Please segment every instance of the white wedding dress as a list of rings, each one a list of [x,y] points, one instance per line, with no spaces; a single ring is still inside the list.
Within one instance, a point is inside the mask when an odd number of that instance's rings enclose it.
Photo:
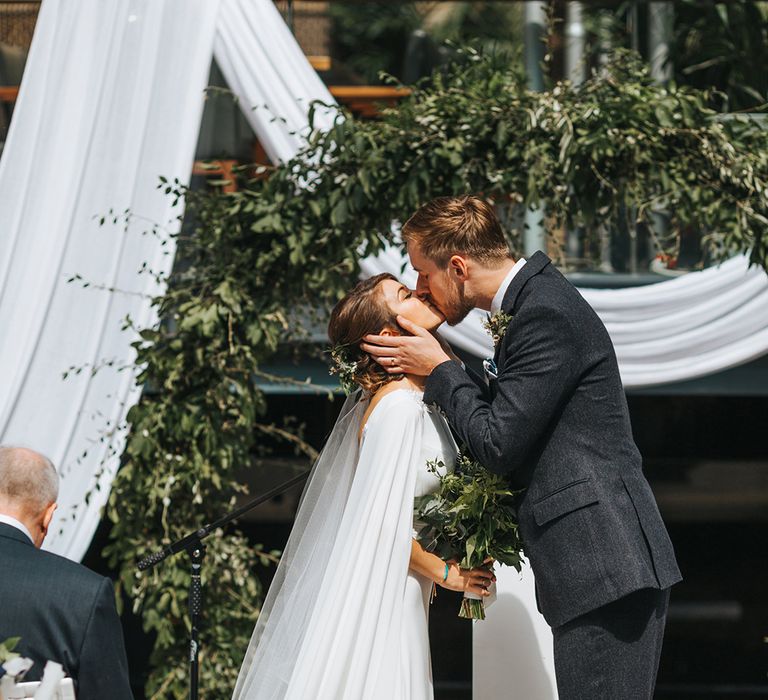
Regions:
[[[431,582],[409,570],[412,537],[414,497],[434,491],[440,482],[427,468],[427,461],[439,460],[452,470],[457,449],[443,416],[422,404],[422,393],[402,389],[386,394],[371,412],[358,445],[359,426],[369,402],[358,393],[348,399],[327,442],[315,464],[301,502],[292,533],[261,612],[232,697],[241,700],[431,700],[433,696],[428,630],[428,617]]]

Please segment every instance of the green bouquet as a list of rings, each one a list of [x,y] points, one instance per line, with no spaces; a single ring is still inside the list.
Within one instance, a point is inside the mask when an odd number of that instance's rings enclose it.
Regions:
[[[418,539],[425,549],[435,554],[445,561],[456,560],[463,569],[483,566],[490,559],[521,570],[523,545],[518,533],[517,504],[519,491],[512,491],[504,478],[490,472],[463,451],[458,455],[454,471],[448,474],[442,461],[434,460],[427,463],[427,468],[440,479],[440,488],[434,493],[415,498],[415,511],[419,526]],[[471,593],[466,593],[458,616],[471,619],[485,619],[484,601]]]

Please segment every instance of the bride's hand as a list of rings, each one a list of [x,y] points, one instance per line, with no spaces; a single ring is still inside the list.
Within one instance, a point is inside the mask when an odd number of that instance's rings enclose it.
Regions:
[[[471,569],[461,569],[456,561],[448,561],[449,571],[446,580],[436,582],[441,586],[447,589],[462,592],[470,592],[477,595],[486,596],[490,595],[487,589],[491,582],[495,581],[495,577],[492,571],[486,568],[478,567]]]

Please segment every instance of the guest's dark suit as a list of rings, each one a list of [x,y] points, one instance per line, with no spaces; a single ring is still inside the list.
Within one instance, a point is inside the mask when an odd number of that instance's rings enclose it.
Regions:
[[[21,640],[16,651],[36,662],[24,680],[38,680],[47,661],[52,660],[62,664],[66,673],[75,680],[77,700],[132,700],[128,677],[126,654],[120,622],[116,611],[113,588],[109,579],[100,576],[83,566],[56,555],[37,549],[20,529],[0,522],[0,640],[18,636]]]
[[[558,645],[558,631],[605,606],[645,588],[663,591],[681,579],[673,549],[642,468],[641,457],[633,441],[626,401],[613,348],[605,326],[575,288],[558,272],[543,253],[537,251],[517,273],[506,292],[501,309],[513,317],[495,352],[499,378],[488,385],[462,371],[457,363],[447,362],[437,367],[427,380],[424,401],[440,405],[455,430],[478,460],[494,472],[507,475],[513,486],[525,489],[519,509],[520,530],[535,577],[540,610],[554,630],[556,665],[564,668],[567,644]],[[565,672],[557,671],[561,697],[604,697],[599,693],[563,687]]]

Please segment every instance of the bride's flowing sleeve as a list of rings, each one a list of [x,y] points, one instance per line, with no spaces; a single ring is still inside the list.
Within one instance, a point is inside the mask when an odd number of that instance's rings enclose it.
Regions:
[[[410,556],[414,492],[426,410],[418,398],[406,392],[395,392],[385,397],[370,417],[361,447],[357,447],[357,432],[362,412],[360,405],[339,420],[313,470],[291,536],[252,639],[235,690],[235,699],[277,700],[282,699],[353,700],[396,697],[404,594]]]

